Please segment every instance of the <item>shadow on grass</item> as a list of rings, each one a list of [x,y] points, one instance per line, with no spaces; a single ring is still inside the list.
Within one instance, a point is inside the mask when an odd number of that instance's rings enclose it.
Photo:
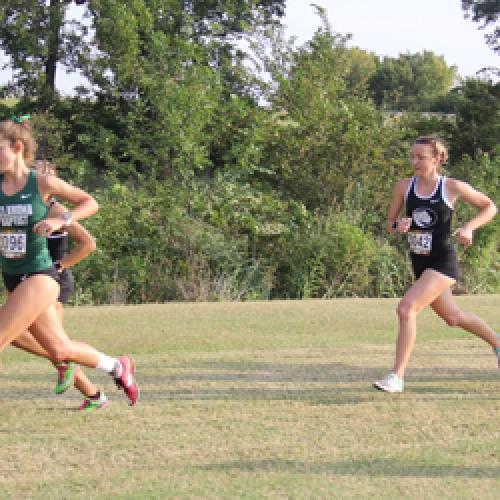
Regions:
[[[190,372],[164,376],[160,376],[163,380],[176,381],[241,381],[264,382],[294,382],[299,383],[328,382],[344,382],[366,380],[380,375],[380,370],[343,363],[304,364],[284,363],[252,362],[213,362],[191,363],[189,365],[175,366],[169,368],[179,368]],[[153,383],[157,376],[150,377],[146,376],[141,378],[147,383],[150,378]],[[202,370],[201,374],[192,371],[197,369]]]
[[[169,365],[169,369],[191,370],[189,372],[170,375],[157,374],[153,375],[142,375],[141,379],[146,383],[154,383],[159,379],[163,381],[244,381],[267,382],[295,382],[299,383],[324,382],[330,383],[337,382],[345,383],[362,381],[370,383],[384,375],[387,370],[371,367],[342,363],[310,363],[298,364],[294,363],[240,362],[215,361],[211,362],[190,363],[185,365]],[[487,371],[479,369],[447,368],[434,368],[411,368],[407,380],[427,382],[447,380],[451,382],[459,380],[470,381],[491,381],[498,380],[498,374],[496,370]],[[200,373],[192,372],[197,369],[204,370]]]
[[[405,463],[399,459],[358,460],[345,462],[309,463],[291,460],[270,459],[266,460],[245,460],[228,462],[197,467],[198,469],[211,471],[270,472],[284,472],[310,474],[328,474],[339,475],[393,477],[456,477],[479,478],[492,478],[497,479],[500,475],[500,467],[475,467],[455,465],[443,465],[411,463]]]
[[[374,398],[362,390],[350,389],[345,390],[341,389],[294,389],[290,390],[282,389],[248,389],[237,388],[233,389],[194,390],[194,391],[185,390],[162,392],[158,393],[147,391],[142,391],[143,401],[164,399],[171,400],[203,400],[256,401],[298,401],[306,403],[321,405],[347,405],[367,403],[373,401]],[[352,394],[345,394],[347,392]]]
[[[205,362],[174,367],[182,369],[201,369],[201,372],[191,372],[168,375],[143,376],[139,379],[144,385],[142,393],[143,400],[154,399],[189,400],[282,400],[303,401],[311,404],[328,405],[357,404],[385,400],[393,401],[424,400],[452,400],[461,399],[500,400],[500,394],[486,384],[476,387],[478,382],[498,382],[498,372],[487,372],[480,370],[465,370],[445,368],[425,369],[413,369],[409,384],[410,386],[404,394],[389,395],[372,389],[372,382],[381,376],[380,369],[343,363],[313,364],[274,363],[262,362],[241,363],[233,362]],[[200,387],[191,388],[169,389],[169,385],[179,382],[200,382]],[[206,382],[234,382],[237,387],[206,387]],[[460,384],[465,381],[476,383],[473,388]],[[157,386],[164,387],[161,391],[155,390]],[[447,385],[435,384],[447,381]],[[284,387],[272,387],[280,383]]]
[[[436,396],[431,388],[426,393],[426,397],[416,397],[409,391],[403,395],[399,394],[393,395],[382,393],[372,388],[370,383],[366,387],[358,388],[348,388],[292,389],[244,389],[246,388],[185,390],[171,391],[167,390],[158,392],[147,390],[141,392],[142,402],[158,400],[207,400],[254,401],[258,400],[267,401],[298,401],[315,405],[347,405],[369,403],[385,401],[396,402],[413,402],[417,400],[424,401],[468,399],[476,401],[500,401],[500,395],[484,393],[470,393],[459,390],[459,394],[467,395],[467,398],[457,397],[457,392],[449,389]]]
[[[162,374],[163,366],[145,366],[145,374],[139,369],[137,375],[143,402],[166,400],[227,400],[242,401],[249,400],[300,401],[316,405],[346,405],[385,401],[446,400],[468,399],[479,400],[500,400],[499,392],[483,383],[478,389],[477,382],[498,382],[498,372],[475,369],[446,368],[417,368],[411,370],[411,376],[407,380],[407,391],[403,394],[389,395],[372,390],[372,382],[384,374],[381,369],[344,363],[276,363],[266,362],[206,361],[167,366],[169,370],[179,370],[179,374]],[[15,400],[56,399],[51,392],[52,382],[46,374],[9,374],[0,375],[0,393],[2,397]],[[93,380],[107,392],[111,391],[112,383],[106,374],[87,370]],[[235,387],[208,387],[213,382],[234,383]],[[190,388],[177,387],[181,382],[198,382],[198,387]],[[12,381],[23,382],[22,386],[8,386]],[[476,382],[473,387],[461,384],[461,382]],[[78,397],[76,391],[71,391],[70,398]],[[46,381],[46,387],[40,387],[40,380]],[[36,382],[38,387],[30,386],[29,382]]]

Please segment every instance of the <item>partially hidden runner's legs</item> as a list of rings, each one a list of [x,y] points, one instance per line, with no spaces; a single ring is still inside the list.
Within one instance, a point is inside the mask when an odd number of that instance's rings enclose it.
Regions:
[[[83,365],[104,370],[109,373],[117,379],[117,384],[122,384],[126,394],[132,405],[138,401],[139,395],[138,388],[133,379],[134,364],[129,357],[121,357],[117,360],[97,351],[92,347],[84,343],[70,341],[60,323],[54,306],[59,292],[59,286],[53,279],[45,275],[34,275],[19,284],[9,296],[7,301],[0,310],[0,352],[20,335],[28,329],[53,361],[57,362],[66,361],[73,361]]]
[[[106,395],[95,386],[85,374],[81,368],[77,365],[73,383],[76,389],[82,393],[86,398],[94,401],[98,400],[101,404],[97,407],[103,406],[107,404],[107,400]],[[55,305],[60,324],[64,326],[64,306],[58,301]],[[85,406],[85,401],[82,405]]]
[[[87,377],[78,365],[76,365],[73,382],[76,389],[80,391],[86,399],[80,408],[82,409],[99,408],[105,406],[107,403],[107,398],[103,391],[99,390]],[[41,346],[29,332],[24,332],[11,344],[16,347],[40,357],[46,358],[52,361],[46,350],[41,347]]]

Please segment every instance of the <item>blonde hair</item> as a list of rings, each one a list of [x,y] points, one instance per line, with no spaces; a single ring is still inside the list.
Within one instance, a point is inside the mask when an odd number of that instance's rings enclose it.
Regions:
[[[440,137],[432,135],[422,136],[415,140],[415,144],[425,144],[431,146],[433,155],[439,158],[440,165],[446,164],[448,160],[448,149],[444,141]]]
[[[29,122],[26,120],[21,123],[18,123],[11,120],[8,120],[0,122],[0,136],[10,142],[11,146],[14,146],[17,141],[21,142],[23,145],[23,159],[28,164],[34,160],[37,147],[36,142],[31,133]]]

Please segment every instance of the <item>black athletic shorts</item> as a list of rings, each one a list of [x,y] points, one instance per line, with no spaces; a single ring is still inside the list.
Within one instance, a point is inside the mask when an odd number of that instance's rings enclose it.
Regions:
[[[410,252],[414,276],[418,279],[426,269],[432,269],[444,275],[453,279],[458,280],[460,276],[460,271],[455,249],[451,246],[433,255],[428,256],[415,254]]]
[[[23,281],[31,276],[38,275],[46,275],[52,278],[60,285],[59,273],[55,267],[51,267],[43,270],[33,272],[20,275],[13,275],[7,274],[2,272],[3,281],[6,288],[9,292],[13,292],[18,285]]]

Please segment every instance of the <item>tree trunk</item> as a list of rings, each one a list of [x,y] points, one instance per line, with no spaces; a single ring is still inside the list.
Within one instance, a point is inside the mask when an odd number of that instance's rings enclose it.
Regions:
[[[48,50],[45,68],[45,80],[42,91],[41,100],[41,105],[42,109],[48,109],[52,103],[55,95],[55,84],[57,64],[59,57],[61,39],[60,34],[63,21],[65,8],[64,3],[60,0],[50,0],[49,13],[50,17],[49,24],[49,31],[47,47]]]

